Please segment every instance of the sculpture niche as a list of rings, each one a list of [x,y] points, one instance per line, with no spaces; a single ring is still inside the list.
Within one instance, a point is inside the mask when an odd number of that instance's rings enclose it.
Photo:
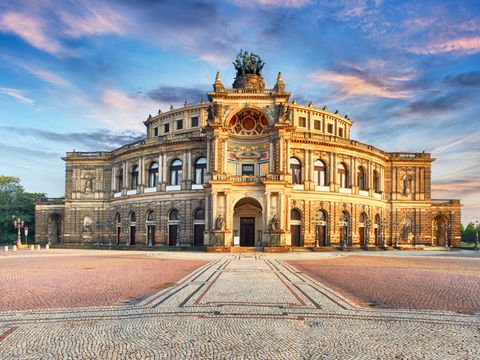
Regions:
[[[236,77],[232,88],[241,89],[247,89],[251,91],[264,91],[265,85],[262,76],[262,70],[265,64],[258,55],[241,50],[233,63],[236,70]]]

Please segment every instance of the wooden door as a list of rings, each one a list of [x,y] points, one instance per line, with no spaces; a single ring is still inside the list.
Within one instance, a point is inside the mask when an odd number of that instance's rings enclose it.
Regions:
[[[240,246],[249,246],[251,247],[255,246],[255,218],[253,217],[241,217],[240,220]]]

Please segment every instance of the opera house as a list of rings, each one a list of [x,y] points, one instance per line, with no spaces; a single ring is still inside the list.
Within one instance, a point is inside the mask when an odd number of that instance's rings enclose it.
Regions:
[[[460,200],[431,199],[431,165],[434,160],[429,153],[386,152],[350,138],[352,122],[347,116],[308,104],[299,104],[287,90],[280,72],[273,87],[266,87],[262,74],[263,63],[257,55],[241,52],[234,63],[237,73],[231,88],[225,87],[218,72],[211,92],[207,92],[208,100],[159,113],[145,120],[146,138],[111,151],[66,152],[66,189],[64,199],[43,199],[36,207],[36,242],[57,245],[84,245],[116,248],[135,247],[272,247],[281,248],[310,247],[355,247],[384,248],[392,246],[460,246]]]

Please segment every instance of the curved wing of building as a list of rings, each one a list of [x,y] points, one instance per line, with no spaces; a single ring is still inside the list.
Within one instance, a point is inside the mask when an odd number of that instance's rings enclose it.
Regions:
[[[181,108],[151,116],[144,122],[147,134],[145,139],[109,152],[68,152],[64,158],[66,165],[66,199],[49,199],[36,204],[36,241],[41,243],[119,247],[132,246],[154,247],[173,246],[271,246],[290,247],[354,246],[371,247],[428,245],[433,246],[460,246],[460,200],[435,200],[431,198],[431,165],[434,160],[429,153],[389,153],[349,138],[352,120],[335,112],[291,101],[280,72],[273,88],[266,88],[261,73],[262,64],[259,58],[247,58],[247,64],[237,57],[237,75],[231,88],[224,87],[218,72],[207,102],[185,105]]]

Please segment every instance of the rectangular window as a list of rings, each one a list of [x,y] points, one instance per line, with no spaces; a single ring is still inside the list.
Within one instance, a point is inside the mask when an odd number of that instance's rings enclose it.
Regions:
[[[317,130],[321,130],[321,124],[320,120],[314,120],[314,129]]]
[[[306,127],[306,118],[304,117],[299,117],[299,121],[298,122],[300,127]]]
[[[165,123],[167,124],[164,124],[164,133],[168,133],[169,131],[169,123]]]
[[[344,133],[343,132],[343,128],[339,128],[339,132],[338,136],[341,137],[345,136],[343,135]]]
[[[154,136],[158,136],[158,127],[156,127],[152,130],[154,130]]]
[[[242,175],[247,176],[254,176],[254,164],[243,164],[242,167]]]
[[[178,120],[176,121],[177,129],[178,130],[184,129],[183,128],[183,120]]]
[[[198,116],[194,116],[196,117],[191,117],[191,127],[197,127],[198,125]]]
[[[333,124],[328,124],[327,127],[327,132],[331,134],[333,134]]]

